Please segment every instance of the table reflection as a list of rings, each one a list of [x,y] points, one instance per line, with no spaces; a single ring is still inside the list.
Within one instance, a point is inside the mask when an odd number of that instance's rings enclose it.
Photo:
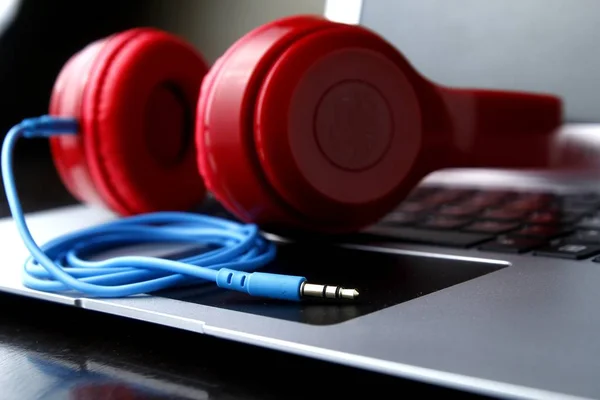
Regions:
[[[453,394],[451,391],[401,379],[227,341],[193,333],[117,317],[91,311],[3,294],[0,295],[0,399],[40,399],[99,400],[162,399],[185,400],[193,399],[230,400],[334,398],[378,398],[394,392],[398,394],[417,391],[421,395]]]
[[[26,356],[29,363],[28,368],[31,380],[37,382],[44,382],[44,387],[37,388],[33,385],[27,385],[36,391],[42,392],[37,397],[47,399],[89,400],[94,399],[171,399],[176,400],[207,399],[211,398],[200,382],[190,382],[186,384],[172,382],[168,377],[162,377],[156,371],[138,366],[117,367],[98,360],[89,359],[78,362],[42,353],[30,352]],[[19,396],[24,396],[22,390]]]

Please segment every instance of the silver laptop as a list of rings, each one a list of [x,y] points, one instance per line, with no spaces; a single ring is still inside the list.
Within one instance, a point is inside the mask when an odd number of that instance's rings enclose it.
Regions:
[[[504,398],[535,399],[600,398],[600,200],[600,177],[582,174],[477,170],[446,170],[430,175],[388,218],[360,234],[333,241],[309,240],[298,243],[281,243],[278,259],[265,270],[303,275],[316,282],[330,282],[360,289],[361,295],[355,302],[331,303],[270,303],[206,286],[173,290],[143,297],[105,300],[36,292],[21,286],[20,273],[27,253],[10,218],[0,221],[1,253],[0,290],[82,308],[132,318],[401,377]],[[593,0],[526,0],[497,2],[470,0],[381,0],[359,1],[327,1],[325,15],[333,20],[363,24],[390,39],[427,77],[446,84],[554,92],[566,99],[566,124],[564,132],[600,136],[600,77],[600,59],[595,42],[600,35],[600,3]],[[115,218],[109,211],[77,205],[29,214],[28,221],[35,237],[40,243],[70,231]],[[210,199],[201,211],[227,217],[227,213]]]

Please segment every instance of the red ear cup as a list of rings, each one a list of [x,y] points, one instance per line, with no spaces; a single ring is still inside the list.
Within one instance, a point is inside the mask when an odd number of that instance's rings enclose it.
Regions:
[[[407,173],[413,165],[420,146],[420,110],[413,90],[399,68],[384,55],[395,51],[376,36],[318,18],[292,17],[266,25],[251,32],[235,44],[217,63],[204,83],[198,107],[197,138],[199,165],[206,183],[218,199],[240,218],[266,226],[291,227],[330,231],[353,230],[378,218],[382,209],[398,201],[398,176]]]
[[[258,28],[243,37],[219,60],[203,84],[198,105],[196,136],[199,167],[208,187],[227,208],[243,220],[260,224],[267,229],[296,228],[327,232],[349,232],[367,226],[386,214],[404,198],[424,176],[440,168],[475,165],[494,149],[484,143],[501,143],[503,153],[518,144],[527,143],[527,150],[519,152],[520,157],[508,157],[505,166],[524,165],[552,130],[560,124],[560,100],[554,97],[514,93],[447,89],[423,78],[392,45],[366,28],[301,16],[282,19]],[[542,156],[534,163],[545,164]]]
[[[207,64],[192,47],[172,35],[153,29],[133,29],[91,44],[68,61],[57,78],[50,101],[50,114],[76,117],[80,122],[80,133],[75,136],[59,136],[51,139],[51,148],[56,166],[63,181],[72,194],[81,201],[104,204],[122,215],[127,215],[164,210],[187,210],[200,203],[206,191],[196,165],[196,154],[193,136],[195,109],[202,79],[208,70]]]
[[[397,52],[384,41],[365,30],[346,25],[333,24],[329,29],[315,32],[298,39],[285,50],[271,68],[263,81],[257,97],[254,138],[262,170],[280,197],[307,220],[311,220],[311,229],[330,230],[354,230],[379,218],[382,211],[397,203],[413,186],[406,188],[407,176],[413,176],[422,143],[421,111],[417,96],[411,82],[403,71],[409,66],[393,59]]]
[[[302,221],[301,217],[280,200],[266,180],[259,163],[259,158],[253,143],[253,127],[255,100],[262,80],[281,51],[300,35],[329,27],[329,22],[313,17],[290,17],[255,29],[236,42],[215,64],[203,82],[197,111],[196,140],[199,168],[207,186],[221,203],[242,220],[267,224],[272,221],[279,221],[282,225],[295,226]]]

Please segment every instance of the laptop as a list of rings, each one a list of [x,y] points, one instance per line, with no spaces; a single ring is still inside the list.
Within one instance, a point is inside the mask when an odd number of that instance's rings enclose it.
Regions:
[[[358,288],[361,296],[353,302],[272,303],[209,286],[187,287],[135,298],[97,299],[32,291],[22,286],[20,273],[27,253],[10,218],[0,220],[1,256],[0,290],[16,294],[140,320],[387,374],[495,397],[522,399],[600,399],[600,188],[598,174],[533,171],[479,170],[445,170],[431,174],[386,218],[358,234],[326,240],[316,237],[297,242],[266,234],[279,245],[278,257],[265,271],[305,275],[312,281]],[[391,41],[427,76],[444,84],[554,92],[566,101],[564,134],[600,135],[600,102],[594,102],[600,92],[600,59],[594,45],[600,28],[600,4],[593,1],[553,0],[523,0],[516,2],[374,0],[358,1],[326,1],[325,15],[332,20],[366,25]],[[41,243],[59,235],[116,218],[107,210],[78,204],[29,214],[28,221],[36,240]],[[219,216],[232,217],[210,197],[199,211]],[[151,249],[137,250],[170,254],[186,249]]]

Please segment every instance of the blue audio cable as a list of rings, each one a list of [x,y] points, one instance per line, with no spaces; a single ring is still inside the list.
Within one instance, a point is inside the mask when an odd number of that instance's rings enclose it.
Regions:
[[[18,195],[13,174],[13,151],[18,138],[50,137],[54,135],[77,134],[79,125],[75,119],[47,116],[24,120],[9,131],[3,143],[1,158],[2,179],[11,213],[20,235],[30,254],[23,267],[23,284],[30,289],[51,292],[75,292],[92,297],[123,297],[149,293],[190,283],[213,282],[222,288],[243,292],[250,295],[285,300],[297,301],[304,297],[341,298],[353,299],[358,296],[358,291],[335,286],[308,284],[305,277],[256,272],[252,272],[275,260],[276,245],[263,237],[255,224],[243,224],[211,216],[179,212],[160,212],[128,217],[59,237],[40,247],[35,242],[27,226]],[[176,260],[144,256],[125,256],[96,261],[89,260],[90,255],[113,248],[140,243],[186,243],[211,246],[212,250],[202,251]]]

